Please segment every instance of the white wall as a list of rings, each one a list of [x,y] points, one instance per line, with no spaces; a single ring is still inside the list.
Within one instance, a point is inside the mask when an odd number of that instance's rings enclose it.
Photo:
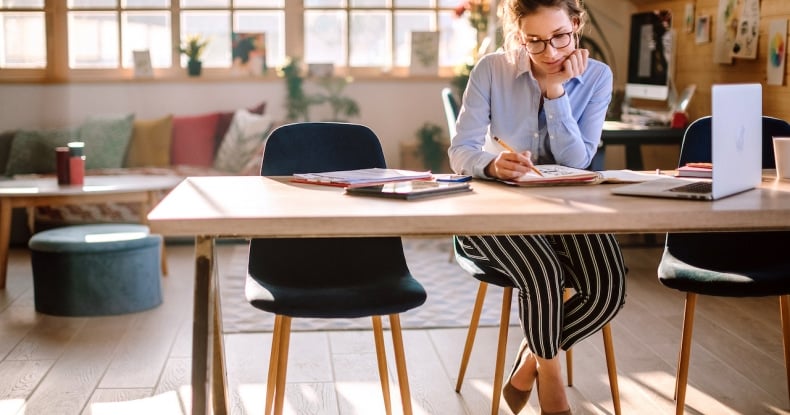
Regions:
[[[278,120],[284,120],[285,81],[279,80],[243,82],[234,80],[229,82],[203,80],[169,83],[150,82],[80,83],[45,85],[30,84],[18,85],[0,85],[0,131],[23,128],[54,128],[78,125],[91,115],[112,114],[133,112],[138,119],[156,118],[166,114],[187,115],[249,107],[263,101],[267,102],[266,112]],[[356,80],[346,88],[345,93],[356,100],[361,107],[360,116],[348,120],[369,126],[381,138],[388,164],[396,168],[400,163],[398,142],[414,140],[417,129],[425,122],[435,123],[447,131],[439,90],[448,85],[446,80],[437,79],[433,81]],[[328,109],[315,108],[311,113],[311,120],[316,121],[329,118]],[[315,86],[307,84],[305,88],[309,93]]]

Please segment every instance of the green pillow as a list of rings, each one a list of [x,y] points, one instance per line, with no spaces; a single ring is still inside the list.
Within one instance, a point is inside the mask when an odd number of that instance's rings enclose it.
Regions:
[[[9,157],[12,143],[17,131],[13,130],[11,131],[7,131],[0,133],[0,172],[5,172],[6,167]]]
[[[56,170],[55,147],[64,146],[70,141],[78,140],[78,130],[71,128],[66,129],[42,130],[19,130],[12,141],[5,172],[8,177],[18,174],[54,174]]]
[[[99,169],[119,168],[123,167],[133,128],[134,114],[117,116],[90,118],[79,127],[79,140],[85,142],[86,170]]]

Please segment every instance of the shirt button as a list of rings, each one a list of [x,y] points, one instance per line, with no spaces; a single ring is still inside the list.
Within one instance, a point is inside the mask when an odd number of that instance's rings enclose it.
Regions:
[[[553,119],[553,115],[549,115],[548,117],[549,119]]]
[[[539,137],[539,133],[535,132],[537,133],[534,133],[534,138],[538,138]]]
[[[555,136],[551,135],[548,137],[553,140],[555,138],[553,137]]]

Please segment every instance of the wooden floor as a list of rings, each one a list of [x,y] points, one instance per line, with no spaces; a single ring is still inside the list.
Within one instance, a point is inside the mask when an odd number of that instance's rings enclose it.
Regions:
[[[188,414],[193,264],[192,245],[168,245],[170,276],[163,279],[164,304],[154,310],[124,316],[91,318],[62,318],[35,313],[29,256],[25,249],[13,249],[7,290],[0,292],[0,414]],[[727,299],[703,297],[698,302],[686,413],[695,414],[788,414],[788,399],[776,298]],[[629,272],[626,306],[612,323],[622,404],[624,414],[674,414],[672,394],[684,299],[683,295],[660,286],[655,275],[660,248],[624,248]],[[384,412],[375,367],[374,348],[371,331],[294,332],[291,342],[286,414],[380,414]],[[453,391],[466,329],[462,329],[408,330],[404,332],[406,354],[415,414],[489,414],[496,328],[481,328],[461,394]],[[271,334],[226,334],[225,343],[233,414],[262,414]],[[574,414],[613,414],[600,335],[595,335],[574,348],[575,385],[567,390]],[[520,339],[518,326],[510,330],[508,368]],[[230,254],[232,246],[218,246],[220,270]],[[523,414],[540,414],[535,394]],[[400,411],[396,383],[392,381],[396,415]],[[392,367],[392,348],[387,334],[389,362]]]

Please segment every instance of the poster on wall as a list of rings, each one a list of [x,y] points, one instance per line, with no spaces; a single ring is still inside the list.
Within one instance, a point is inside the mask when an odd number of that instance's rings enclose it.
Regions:
[[[767,49],[767,85],[784,85],[784,80],[785,64],[787,49],[787,19],[776,19],[769,22]]]
[[[711,17],[712,16],[708,15],[697,16],[697,20],[695,28],[695,43],[699,44],[710,43],[710,34],[711,30],[710,25]]]
[[[409,75],[437,75],[438,69],[439,32],[433,31],[411,31],[411,49]]]
[[[736,58],[756,59],[757,55],[759,27],[759,0],[743,0],[738,2],[743,6],[740,10],[736,10],[738,13],[736,19],[737,25],[735,38],[733,43],[732,56]]]
[[[232,68],[236,74],[263,75],[267,72],[265,38],[265,33],[254,33],[232,32]]]
[[[719,0],[719,6],[715,21],[715,29],[713,59],[714,63],[732,64],[732,48],[736,34],[735,29],[737,26],[736,0]]]
[[[684,18],[683,22],[684,28],[685,33],[694,33],[694,3],[686,3],[684,10]]]

